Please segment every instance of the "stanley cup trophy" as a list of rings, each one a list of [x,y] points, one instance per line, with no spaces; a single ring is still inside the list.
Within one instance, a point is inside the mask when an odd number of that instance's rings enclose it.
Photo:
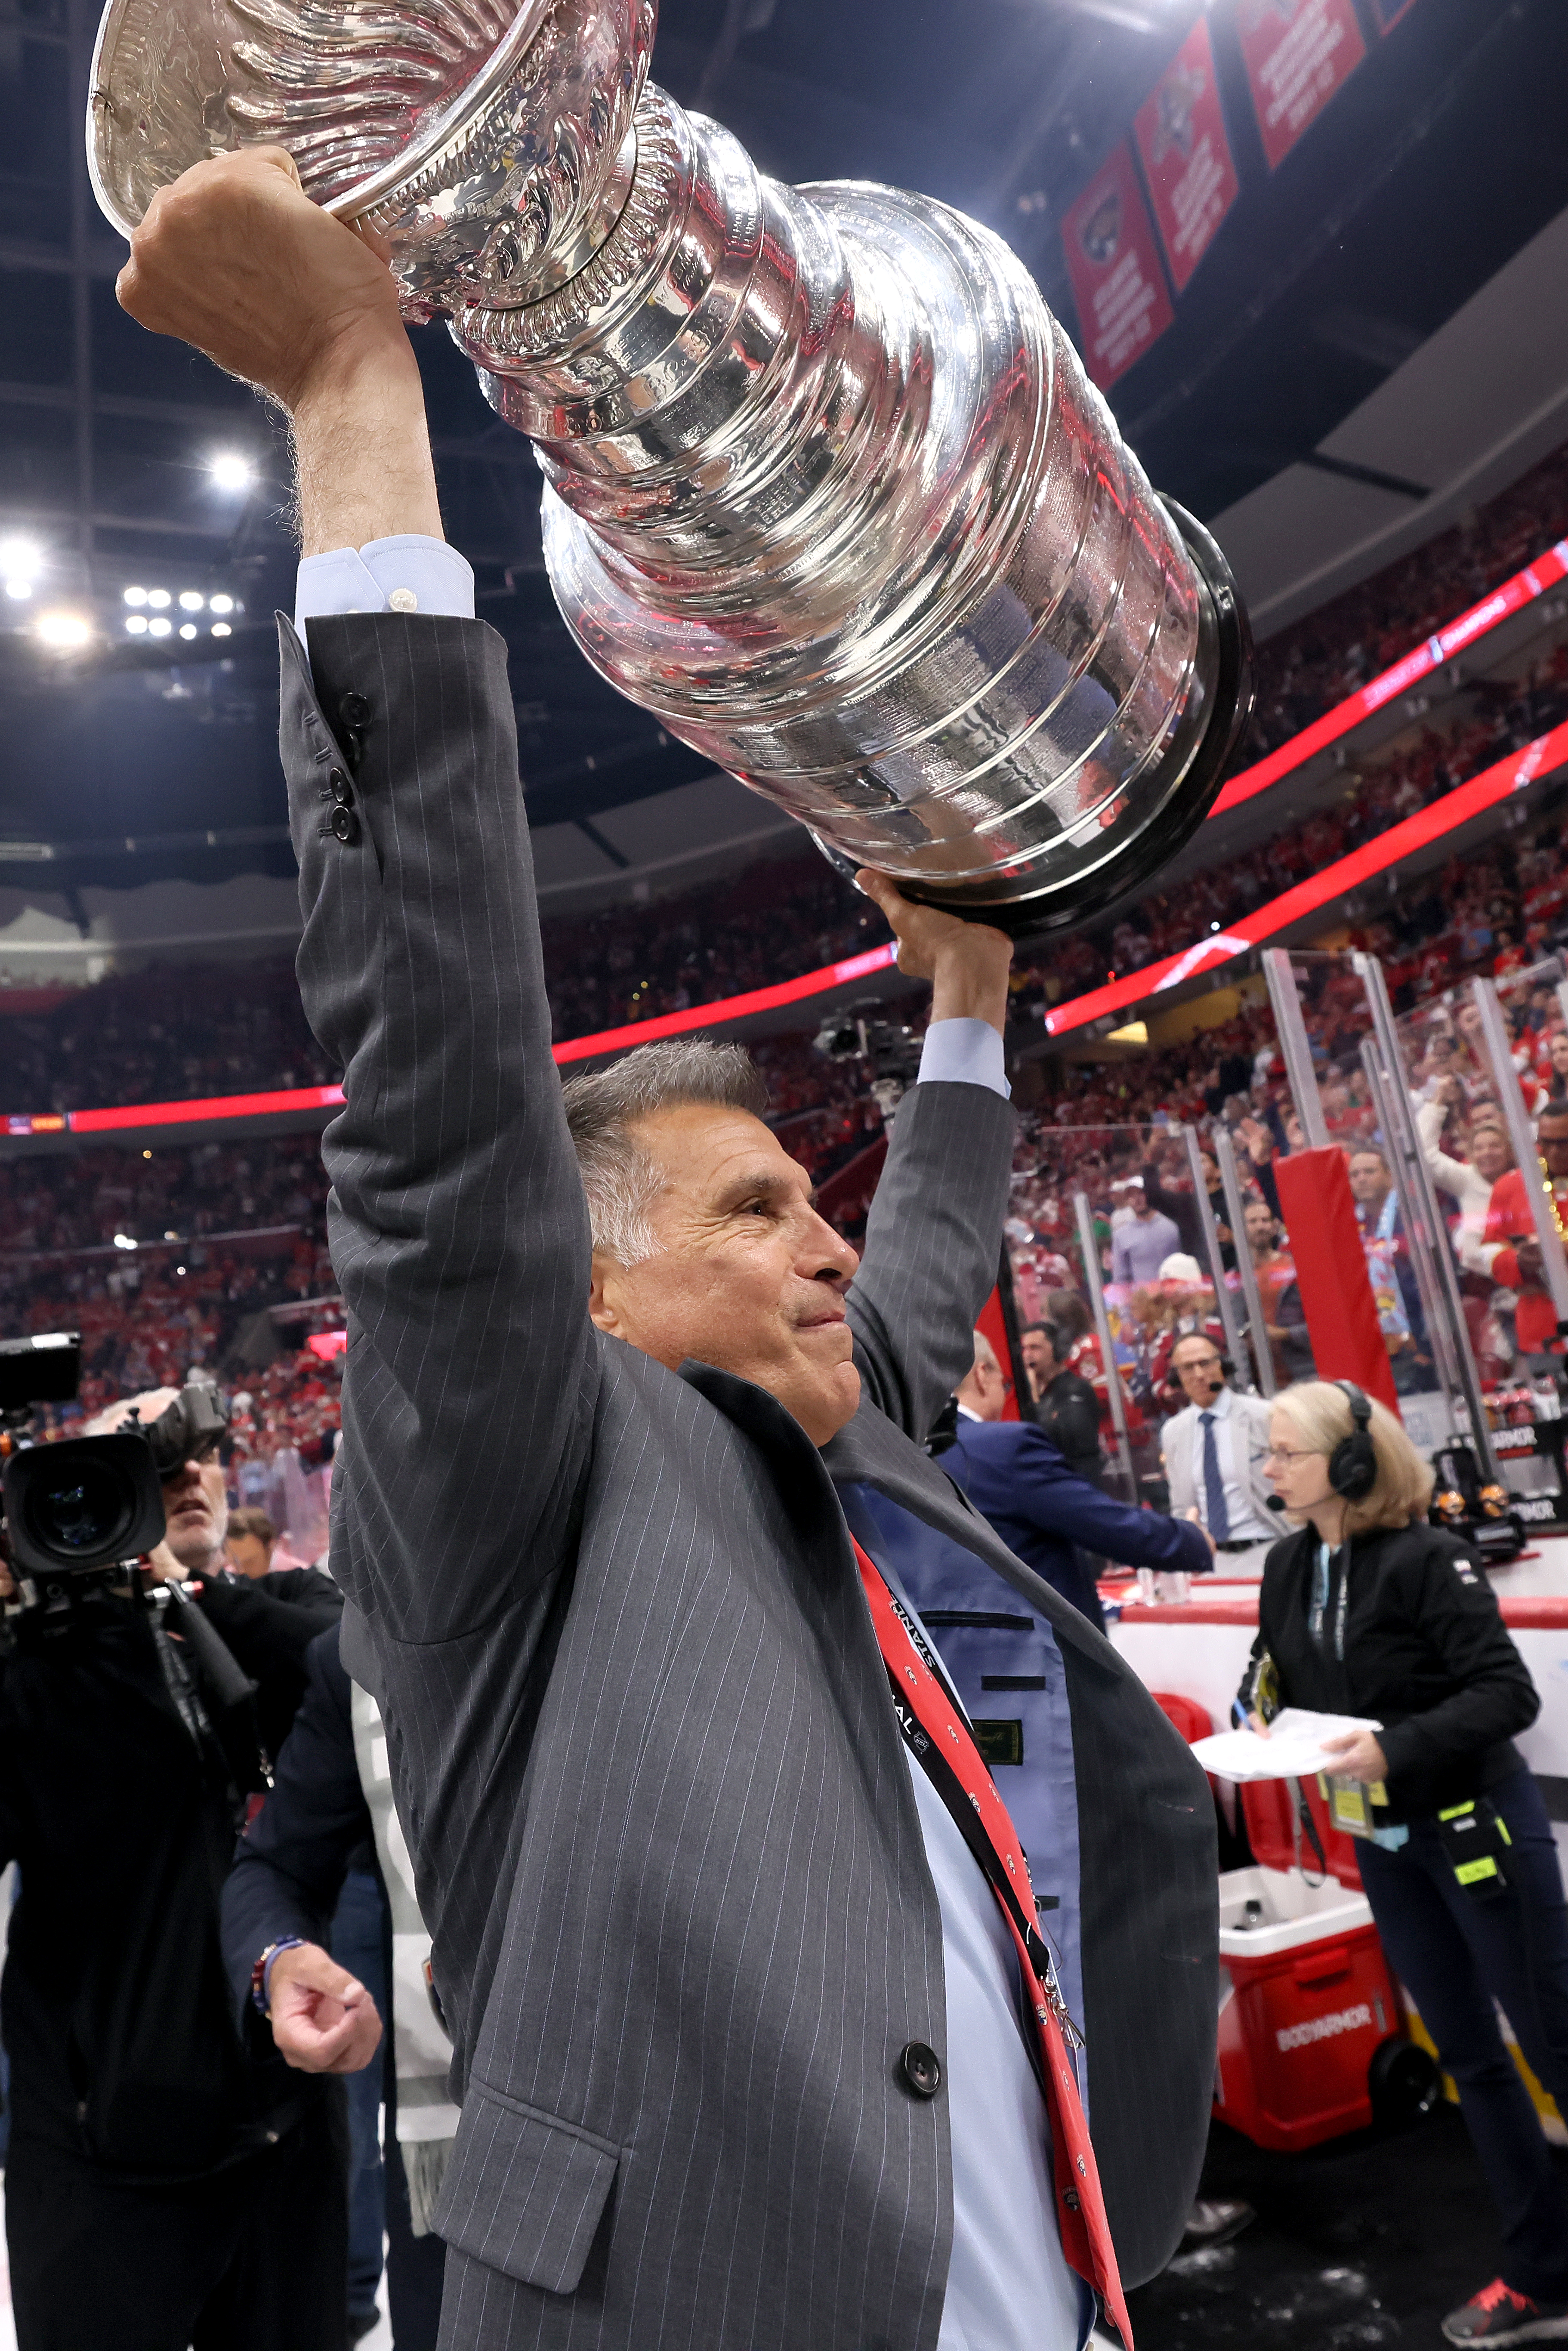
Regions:
[[[249,141],[285,145],[316,201],[387,238],[409,319],[444,315],[498,413],[533,440],[544,475],[544,554],[559,609],[589,661],[666,730],[801,820],[835,863],[884,869],[911,894],[1026,935],[1086,917],[1150,880],[1207,811],[1250,704],[1248,625],[1220,550],[1191,517],[1156,497],[1026,270],[996,235],[934,200],[856,182],[790,189],[762,177],[730,134],[645,83],[654,0],[110,0],[94,56],[88,149],[98,201],[121,231],[191,162]]]

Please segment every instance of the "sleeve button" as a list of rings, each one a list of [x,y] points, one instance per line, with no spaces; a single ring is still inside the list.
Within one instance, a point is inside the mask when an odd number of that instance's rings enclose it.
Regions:
[[[329,831],[342,844],[350,845],[358,840],[360,830],[359,820],[347,806],[338,805],[332,810],[329,820]]]
[[[329,770],[327,781],[334,800],[340,808],[348,809],[353,805],[353,792],[348,778],[341,768],[334,766]]]
[[[415,590],[405,587],[399,587],[391,590],[388,599],[390,608],[396,612],[409,612],[417,610],[418,599]]]
[[[906,2086],[919,2097],[928,2099],[935,2097],[941,2086],[942,2075],[940,2064],[936,2053],[929,2045],[913,2041],[904,2048],[898,2062],[898,2071]]]

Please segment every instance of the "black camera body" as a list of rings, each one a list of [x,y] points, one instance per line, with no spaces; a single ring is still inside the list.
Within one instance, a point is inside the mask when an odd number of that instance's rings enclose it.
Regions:
[[[38,1403],[70,1401],[77,1394],[80,1365],[79,1333],[62,1332],[0,1342],[0,1423],[7,1432],[7,1452],[0,1490],[3,1494],[6,1549],[16,1577],[32,1580],[89,1575],[132,1562],[152,1550],[166,1531],[161,1481],[216,1446],[228,1428],[227,1406],[214,1384],[191,1380],[156,1419],[144,1425],[134,1413],[117,1432],[35,1446],[20,1437]]]

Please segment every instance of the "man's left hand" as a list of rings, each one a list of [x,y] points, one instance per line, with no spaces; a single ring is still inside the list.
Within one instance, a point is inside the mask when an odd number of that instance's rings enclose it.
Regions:
[[[361,2071],[372,2058],[382,2036],[380,2016],[369,1991],[318,1946],[308,1943],[283,1949],[272,1962],[269,1989],[271,2021],[274,2042],[289,2064],[302,2071],[341,2074]]]
[[[933,982],[930,1020],[956,1018],[981,1019],[1004,1034],[1013,943],[999,930],[906,899],[890,876],[863,869],[855,876],[858,886],[879,905],[897,938],[899,971]]]
[[[1331,1767],[1333,1772],[1370,1784],[1384,1780],[1387,1771],[1386,1758],[1375,1736],[1365,1730],[1324,1740],[1323,1753],[1333,1759]]]

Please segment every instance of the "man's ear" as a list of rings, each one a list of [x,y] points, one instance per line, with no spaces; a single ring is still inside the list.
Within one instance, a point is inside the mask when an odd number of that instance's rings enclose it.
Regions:
[[[613,1335],[624,1335],[617,1302],[619,1264],[596,1248],[591,1258],[590,1299],[590,1318],[598,1328]]]

